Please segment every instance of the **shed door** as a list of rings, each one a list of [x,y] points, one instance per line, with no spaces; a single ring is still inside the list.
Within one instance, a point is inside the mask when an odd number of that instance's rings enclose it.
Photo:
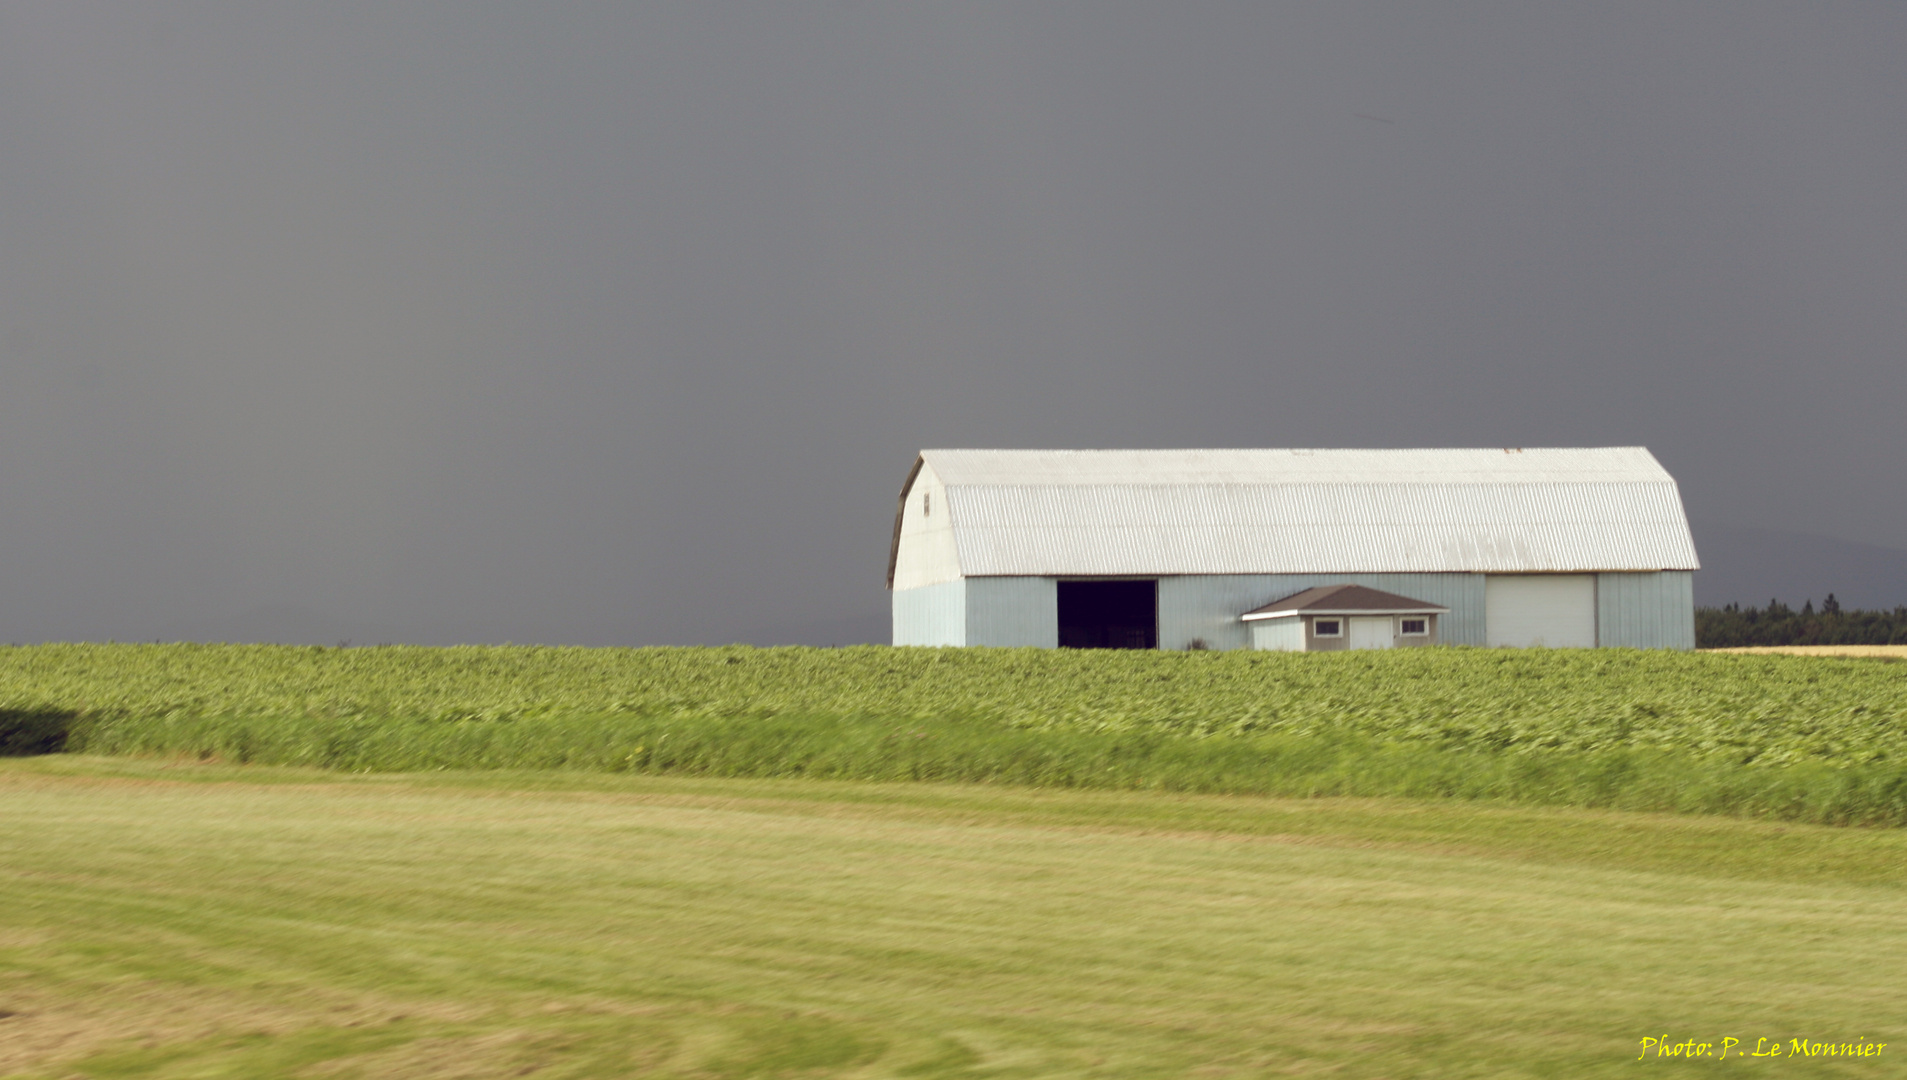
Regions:
[[[1532,574],[1528,575],[1491,575],[1486,578],[1486,640],[1490,646],[1594,647],[1596,643],[1595,575]]]
[[[1349,620],[1349,649],[1388,649],[1394,646],[1392,617],[1353,616]]]

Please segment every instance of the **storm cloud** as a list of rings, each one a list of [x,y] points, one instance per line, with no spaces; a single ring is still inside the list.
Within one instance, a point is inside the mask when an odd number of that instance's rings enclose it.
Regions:
[[[671,643],[884,640],[884,563],[897,490],[920,447],[1648,445],[1680,482],[1704,559],[1697,599],[1907,604],[1907,454],[1907,8],[1879,4],[655,3],[59,3],[0,6],[0,638]]]

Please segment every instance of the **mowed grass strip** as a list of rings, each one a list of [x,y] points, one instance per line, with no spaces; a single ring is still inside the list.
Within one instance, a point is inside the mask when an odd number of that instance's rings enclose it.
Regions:
[[[1826,657],[1850,657],[1907,660],[1907,645],[1799,645],[1726,647],[1703,650],[1714,653],[1746,655],[1784,655]]]
[[[361,772],[457,769],[537,769],[694,776],[1004,783],[1029,786],[1297,796],[1390,796],[1463,799],[1761,817],[1828,824],[1907,825],[1907,760],[1765,763],[1651,748],[1524,748],[1382,739],[1340,727],[1304,733],[1187,734],[1173,731],[1014,726],[983,718],[901,720],[875,715],[761,716],[583,715],[449,723],[399,719],[179,718],[118,723],[85,743],[91,750],[227,762],[306,765]]]
[[[1712,819],[1378,800],[1292,800],[960,786],[509,774],[353,777],[331,773],[50,757],[0,763],[0,1012],[0,1077],[362,1076],[729,1077],[1564,1076],[1632,1075],[1643,1037],[1894,1041],[1907,1033],[1907,840],[1901,833]],[[1782,1060],[1781,1076],[1896,1076],[1896,1045],[1874,1061]],[[1738,1073],[1734,1061],[1672,1066],[1692,1075]]]

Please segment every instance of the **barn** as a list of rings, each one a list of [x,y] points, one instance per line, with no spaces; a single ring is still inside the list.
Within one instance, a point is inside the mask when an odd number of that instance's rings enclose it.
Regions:
[[[895,645],[1317,650],[1443,644],[1499,646],[1694,648],[1692,575],[1698,563],[1677,484],[1645,447],[1466,449],[923,450],[906,476],[894,525],[887,575]]]

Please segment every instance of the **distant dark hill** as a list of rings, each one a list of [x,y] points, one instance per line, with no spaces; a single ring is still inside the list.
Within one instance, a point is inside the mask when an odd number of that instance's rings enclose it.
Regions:
[[[1907,604],[1907,551],[1800,533],[1724,526],[1697,521],[1692,523],[1695,542],[1703,568],[1694,577],[1695,604],[1716,607],[1730,603],[1761,606],[1776,598],[1797,610],[1810,598],[1817,605],[1832,591],[1845,609],[1888,609]]]

